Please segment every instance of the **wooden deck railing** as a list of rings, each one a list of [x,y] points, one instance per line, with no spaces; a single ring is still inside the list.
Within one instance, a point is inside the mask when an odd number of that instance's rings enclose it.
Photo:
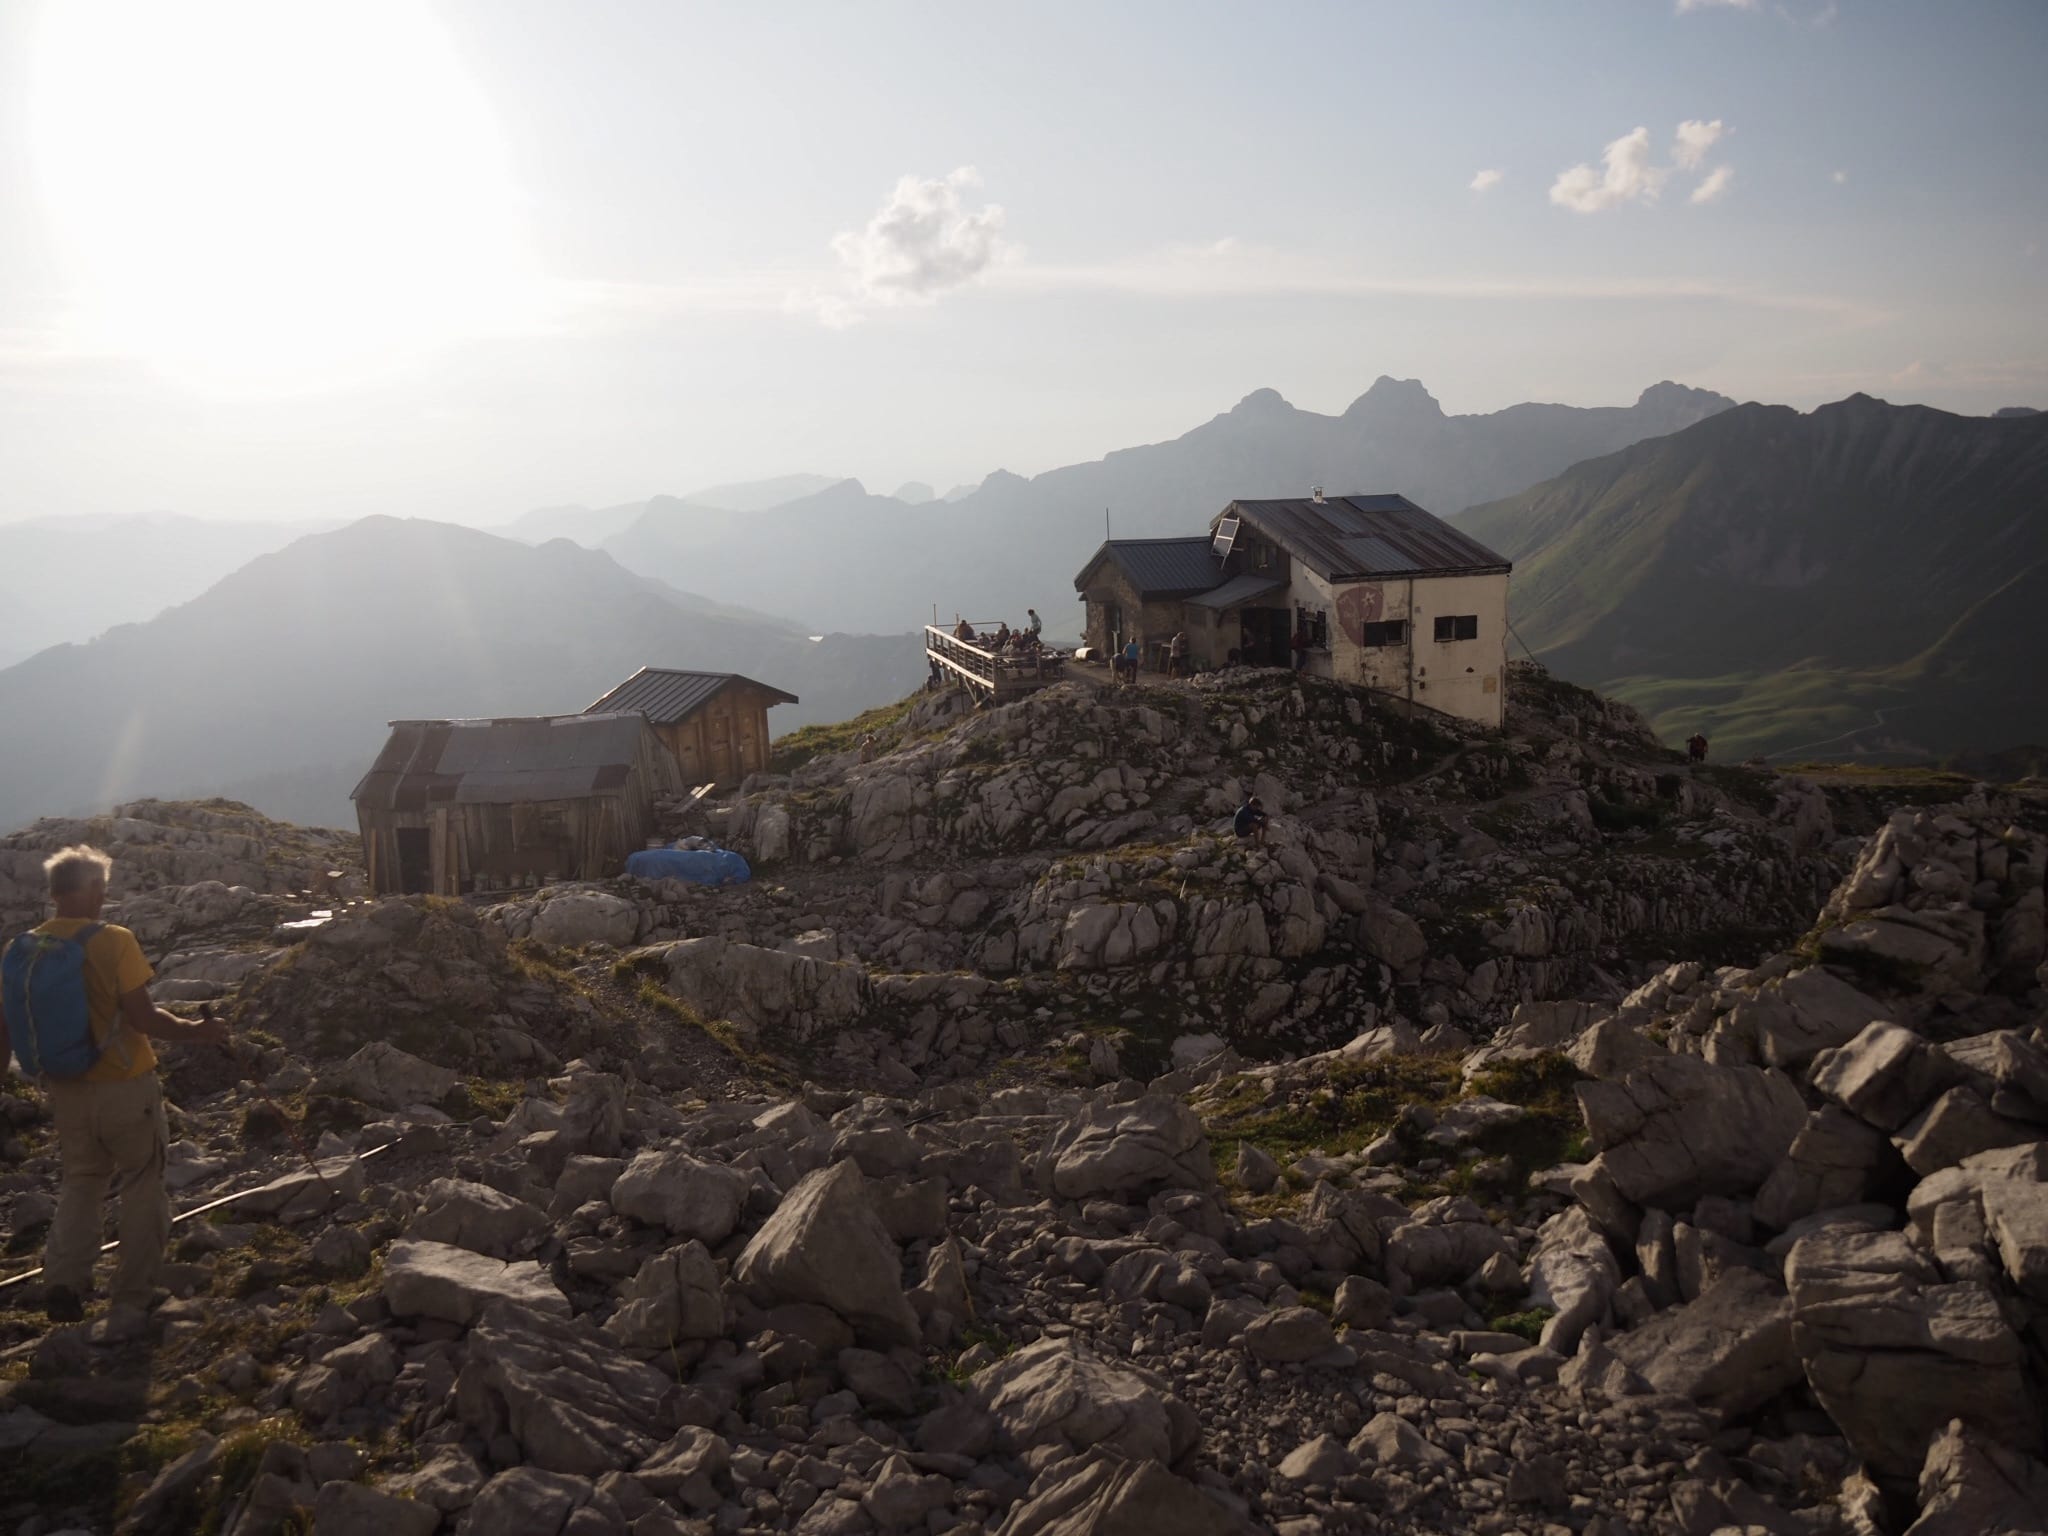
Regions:
[[[1064,659],[1060,653],[1042,648],[1030,655],[1009,651],[1000,653],[982,643],[957,640],[949,630],[935,625],[926,625],[925,632],[927,657],[965,684],[996,693],[1026,690],[1060,680]]]

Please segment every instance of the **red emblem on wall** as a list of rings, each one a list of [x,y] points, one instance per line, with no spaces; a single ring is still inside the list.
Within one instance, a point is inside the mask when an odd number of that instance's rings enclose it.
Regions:
[[[1355,645],[1363,645],[1363,625],[1381,620],[1384,608],[1384,594],[1382,586],[1375,584],[1345,586],[1337,595],[1338,624],[1344,637]]]

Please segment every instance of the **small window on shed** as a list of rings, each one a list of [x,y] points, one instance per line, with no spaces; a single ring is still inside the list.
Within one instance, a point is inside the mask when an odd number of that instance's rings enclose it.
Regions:
[[[1253,565],[1256,570],[1263,571],[1270,568],[1272,553],[1271,546],[1259,539],[1253,543]]]
[[[1434,622],[1434,639],[1439,642],[1478,639],[1478,623],[1476,615],[1457,616],[1438,616]]]
[[[1399,646],[1406,643],[1406,621],[1401,620],[1367,622],[1363,626],[1363,645],[1367,647]]]

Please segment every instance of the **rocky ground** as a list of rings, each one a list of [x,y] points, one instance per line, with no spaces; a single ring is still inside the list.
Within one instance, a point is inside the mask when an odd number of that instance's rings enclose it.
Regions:
[[[1528,674],[1501,735],[1387,718],[1350,689],[1240,672],[1176,689],[1056,690],[983,714],[944,694],[904,710],[869,764],[838,754],[750,784],[711,819],[758,867],[747,888],[565,886],[496,905],[362,899],[349,838],[279,826],[236,807],[142,804],[95,823],[43,823],[0,842],[0,913],[31,919],[42,854],[84,838],[117,852],[118,917],[141,933],[173,1007],[223,1007],[236,1044],[168,1052],[179,1228],[164,1301],[141,1339],[43,1322],[30,1280],[0,1293],[0,1531],[635,1532],[1567,1532],[1973,1533],[2048,1529],[2042,1414],[2048,1389],[2048,797],[1943,784],[1954,805],[1738,767],[1692,773],[1617,705]],[[33,1267],[56,1179],[40,1103],[16,1078],[0,1099],[1,1278]],[[1217,826],[1248,787],[1278,813],[1268,847],[1242,848]]]

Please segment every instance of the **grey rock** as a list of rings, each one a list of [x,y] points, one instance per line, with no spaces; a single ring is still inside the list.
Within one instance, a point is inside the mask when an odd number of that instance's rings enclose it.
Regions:
[[[488,1536],[516,1532],[523,1536],[561,1536],[575,1512],[589,1503],[595,1490],[585,1477],[520,1465],[491,1477],[472,1502],[458,1530],[465,1536]]]
[[[716,1266],[702,1243],[693,1240],[648,1259],[621,1292],[621,1306],[604,1325],[604,1332],[624,1348],[640,1350],[660,1350],[684,1341],[716,1338],[725,1331],[725,1304]]]
[[[1394,1299],[1387,1287],[1367,1277],[1354,1275],[1346,1278],[1339,1284],[1333,1300],[1332,1319],[1336,1323],[1363,1330],[1375,1330],[1383,1327],[1393,1314]]]
[[[1328,1318],[1314,1309],[1297,1306],[1275,1310],[1258,1316],[1244,1329],[1243,1342],[1254,1357],[1267,1363],[1284,1364],[1305,1362],[1325,1353],[1334,1347],[1336,1341]]]
[[[1435,1198],[1416,1209],[1411,1218],[1387,1234],[1384,1253],[1390,1268],[1396,1267],[1418,1287],[1462,1283],[1496,1254],[1513,1254],[1513,1241],[1497,1229],[1475,1202],[1461,1195]]]
[[[320,1488],[313,1507],[313,1536],[430,1536],[441,1524],[441,1512],[432,1506],[397,1497],[357,1483],[333,1481]]]
[[[1280,1477],[1294,1483],[1328,1487],[1353,1468],[1354,1459],[1343,1440],[1324,1433],[1299,1445],[1278,1463],[1277,1472]]]
[[[503,1300],[553,1316],[566,1317],[571,1310],[567,1299],[539,1265],[531,1262],[507,1263],[446,1244],[401,1238],[390,1245],[385,1254],[382,1293],[393,1314],[402,1317],[424,1316],[468,1326],[492,1303]]]
[[[902,1257],[866,1197],[864,1176],[850,1160],[806,1175],[788,1194],[734,1263],[733,1280],[765,1303],[811,1302],[831,1309],[882,1344],[916,1344],[921,1336],[920,1326],[902,1284]]]
[[[730,1462],[730,1445],[724,1438],[705,1428],[685,1425],[673,1437],[650,1454],[635,1474],[638,1482],[654,1495],[673,1500],[699,1513],[715,1510],[723,1500],[720,1485],[726,1481]]]
[[[1755,1216],[1767,1226],[1782,1229],[1801,1218],[1823,1210],[1856,1204],[1866,1199],[1889,1160],[1884,1134],[1844,1109],[1830,1103],[1811,1113],[1795,1138],[1784,1161],[1770,1175],[1756,1196]]]
[[[1197,1443],[1200,1429],[1192,1411],[1146,1371],[1102,1360],[1073,1339],[1045,1339],[1017,1351],[977,1374],[968,1385],[970,1399],[995,1419],[1001,1444],[1013,1455],[1046,1444],[1077,1451],[1096,1446],[1111,1446],[1132,1457],[1174,1463]]]
[[[1862,1120],[1887,1132],[1898,1129],[1947,1084],[1949,1064],[1931,1056],[1920,1037],[1895,1023],[1873,1022],[1845,1045],[1820,1053],[1812,1063],[1808,1078],[1815,1090]]]
[[[636,1156],[613,1186],[610,1198],[613,1209],[635,1220],[661,1228],[678,1237],[694,1238],[712,1247],[722,1242],[736,1229],[749,1181],[738,1171],[724,1165],[706,1162],[683,1151],[647,1150]]]
[[[1931,1444],[1917,1484],[1922,1513],[1904,1536],[2037,1536],[2048,1527],[2048,1465],[2023,1452],[2001,1444],[1983,1430],[1958,1419],[1950,1422]]]
[[[998,1528],[999,1536],[1159,1536],[1166,1531],[1178,1536],[1241,1536],[1244,1524],[1215,1500],[1151,1459],[1126,1459],[1105,1451],[1068,1459],[1052,1465]]]
[[[1553,1313],[1544,1326],[1540,1343],[1563,1356],[1574,1352],[1583,1331],[1604,1316],[1621,1279],[1620,1266],[1606,1238],[1582,1208],[1572,1207],[1543,1223],[1530,1256],[1527,1281],[1531,1305],[1549,1308]]]
[[[1974,1087],[1960,1086],[1941,1094],[1925,1111],[1905,1125],[1893,1140],[1908,1166],[1922,1178],[1958,1164],[1977,1153],[2036,1141],[2042,1137],[2044,1127],[2012,1119],[1995,1112]]]
[[[1656,1390],[1684,1396],[1729,1418],[1759,1407],[1798,1380],[1802,1369],[1792,1339],[1792,1307],[1784,1292],[1764,1276],[1738,1268],[1723,1276],[1696,1300],[1668,1310],[1607,1345],[1616,1359]]]
[[[451,1245],[504,1260],[530,1253],[550,1229],[547,1215],[535,1206],[479,1183],[444,1178],[427,1185],[422,1208],[406,1226],[408,1237]]]
[[[382,1109],[396,1110],[418,1105],[437,1105],[462,1081],[457,1073],[414,1056],[382,1040],[373,1040],[339,1063],[322,1071],[316,1085],[323,1092],[351,1098]]]
[[[1350,1440],[1348,1448],[1353,1455],[1379,1466],[1409,1469],[1451,1466],[1453,1460],[1448,1453],[1425,1438],[1415,1427],[1394,1412],[1382,1411],[1371,1420]]]
[[[1635,1203],[1682,1209],[1706,1194],[1747,1194],[1762,1184],[1785,1154],[1805,1120],[1806,1108],[1793,1082],[1775,1069],[1716,1065],[1689,1055],[1670,1055],[1642,1066],[1617,1083],[1580,1083],[1576,1089],[1601,1166],[1623,1198]]]
[[[1901,1233],[1828,1229],[1795,1243],[1785,1268],[1794,1306],[1794,1342],[1813,1392],[1878,1481],[1904,1485],[1919,1476],[1929,1442],[1954,1418],[1995,1425],[2017,1440],[2040,1434],[2040,1419],[2027,1385],[2024,1346],[2006,1322],[1994,1293],[1978,1282],[1948,1283]]]
[[[455,1395],[460,1415],[485,1441],[504,1433],[516,1440],[526,1461],[545,1470],[585,1477],[636,1467],[675,1430],[680,1391],[673,1377],[621,1354],[592,1330],[500,1301],[489,1308],[470,1333]]]
[[[1122,1104],[1095,1102],[1054,1130],[1040,1154],[1039,1165],[1045,1186],[1061,1198],[1084,1199],[1100,1195],[1127,1198],[1160,1189],[1204,1189],[1216,1183],[1206,1135],[1198,1117],[1178,1100],[1156,1092]]]

